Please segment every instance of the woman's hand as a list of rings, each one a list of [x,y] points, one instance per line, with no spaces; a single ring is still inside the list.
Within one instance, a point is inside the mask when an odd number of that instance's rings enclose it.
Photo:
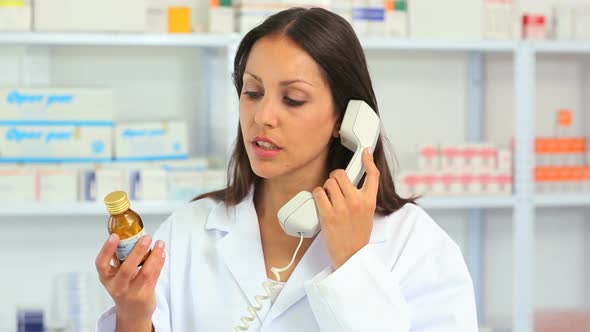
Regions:
[[[144,236],[139,240],[126,260],[119,266],[111,266],[111,258],[116,262],[115,250],[119,242],[118,236],[112,234],[106,242],[95,260],[96,267],[100,280],[116,304],[117,324],[119,330],[120,325],[132,326],[136,327],[146,325],[151,328],[151,319],[156,307],[155,292],[155,287],[165,260],[164,242],[159,240],[141,268],[137,268],[149,248],[152,240],[150,236]]]
[[[341,169],[333,171],[323,187],[314,188],[313,195],[318,207],[320,222],[333,268],[337,269],[341,266],[351,257],[368,243],[371,235],[379,182],[379,172],[368,149],[363,152],[362,161],[367,174],[362,189],[357,189],[350,181],[345,171]]]

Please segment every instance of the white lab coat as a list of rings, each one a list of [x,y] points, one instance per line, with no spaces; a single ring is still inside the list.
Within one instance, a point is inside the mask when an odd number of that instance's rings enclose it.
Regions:
[[[437,224],[419,207],[409,204],[387,217],[376,216],[370,242],[336,271],[332,270],[321,232],[304,255],[272,306],[267,301],[248,331],[387,331],[396,332],[419,331],[475,332],[478,328],[472,282],[459,248]],[[257,218],[251,194],[226,214],[225,204],[208,199],[196,201],[174,213],[154,234],[154,239],[163,239],[167,245],[167,259],[156,288],[157,308],[153,316],[153,323],[157,332],[233,331],[248,307],[254,303],[255,296],[265,294],[262,285],[267,278]],[[115,332],[115,311],[112,307],[99,318],[96,329],[101,332]]]

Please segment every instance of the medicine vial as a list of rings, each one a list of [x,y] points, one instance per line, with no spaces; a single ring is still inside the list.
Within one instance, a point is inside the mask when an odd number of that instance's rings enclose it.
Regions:
[[[108,223],[108,230],[109,234],[118,234],[120,241],[116,250],[116,255],[121,265],[129,255],[137,242],[141,237],[147,234],[144,229],[143,221],[139,215],[134,211],[130,209],[130,202],[127,195],[124,191],[115,191],[105,196],[104,201],[107,210],[110,215]],[[149,254],[149,250],[144,256],[139,266],[143,265]]]

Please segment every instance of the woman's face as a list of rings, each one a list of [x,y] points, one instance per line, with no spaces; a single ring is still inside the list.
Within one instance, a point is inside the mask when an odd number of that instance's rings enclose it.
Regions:
[[[269,179],[293,175],[295,180],[302,180],[310,177],[316,178],[325,174],[329,143],[332,136],[337,134],[336,124],[338,119],[334,106],[330,89],[323,77],[319,65],[307,53],[285,36],[265,37],[257,41],[250,52],[244,75],[239,107],[240,111],[240,124],[247,153],[254,173],[263,178]]]

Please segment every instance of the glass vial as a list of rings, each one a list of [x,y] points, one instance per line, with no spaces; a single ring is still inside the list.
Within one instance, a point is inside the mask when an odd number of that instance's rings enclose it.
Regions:
[[[137,242],[142,236],[146,235],[141,217],[134,211],[130,209],[130,203],[127,194],[123,191],[116,191],[105,196],[104,201],[107,211],[111,215],[108,222],[108,230],[109,234],[116,233],[119,237],[120,241],[116,250],[116,254],[120,264],[124,262],[129,255]],[[139,266],[143,265],[149,254],[149,250],[143,258]]]

